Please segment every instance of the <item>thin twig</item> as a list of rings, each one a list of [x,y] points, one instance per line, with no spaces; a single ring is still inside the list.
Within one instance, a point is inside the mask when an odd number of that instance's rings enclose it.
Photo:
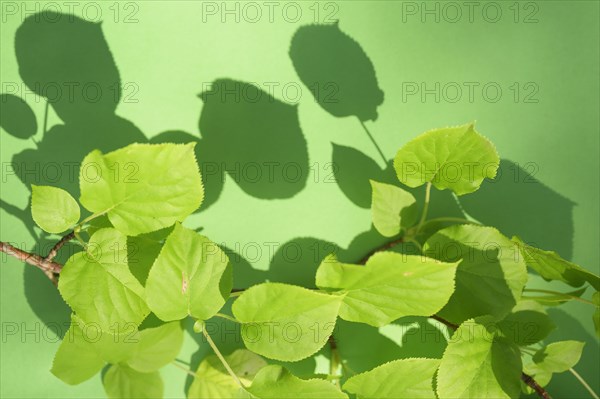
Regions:
[[[223,365],[230,375],[239,386],[244,390],[245,387],[239,378],[232,369],[210,336],[207,332],[203,327],[202,332],[213,351],[217,356]]]
[[[404,240],[401,236],[401,238],[396,239],[386,243],[370,252],[360,260],[359,264],[365,264],[369,258],[378,252],[384,251],[393,247],[396,245],[404,242]]]
[[[569,370],[581,384],[590,394],[594,399],[599,399],[599,397],[591,387],[584,379],[583,377],[572,368],[569,369]]]
[[[45,272],[60,273],[62,265],[53,261],[47,261],[39,255],[30,253],[17,248],[6,242],[0,242],[0,252],[3,252],[20,260],[24,262],[37,267]]]
[[[71,231],[71,232],[61,238],[52,248],[48,254],[44,259],[46,261],[51,261],[55,258],[58,253],[58,252],[64,245],[75,237],[75,235],[74,231]]]
[[[379,146],[364,123],[363,121],[359,119],[359,121],[364,130],[371,141],[374,145],[382,159],[386,166],[388,162],[380,147]]]

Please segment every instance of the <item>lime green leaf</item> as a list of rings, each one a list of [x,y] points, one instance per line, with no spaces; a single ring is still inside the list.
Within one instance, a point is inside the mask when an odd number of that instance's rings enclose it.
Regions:
[[[105,155],[96,150],[87,155],[83,161],[80,172],[81,203],[89,210],[98,214],[106,212],[113,226],[125,234],[133,236],[157,230],[172,225],[177,221],[181,221],[199,207],[203,198],[203,190],[201,178],[194,154],[194,143],[184,145],[170,144],[133,144]]]
[[[251,386],[246,390],[253,396],[260,399],[348,399],[347,395],[339,390],[330,382],[320,379],[303,380],[296,377],[283,367],[278,365],[271,365],[261,369],[257,374]]]
[[[72,227],[79,221],[80,215],[80,209],[75,199],[66,191],[59,188],[48,186],[40,186],[32,185],[32,216],[35,222],[44,230],[50,233],[61,233]]]
[[[333,254],[325,258],[316,273],[316,285],[322,289],[339,291],[343,299],[339,314],[345,320],[364,323],[379,327],[388,324],[394,320],[406,316],[429,316],[439,311],[448,301],[454,290],[454,277],[457,264],[444,263],[426,257],[388,252],[379,252],[369,258],[365,266],[339,263]]]
[[[400,233],[401,227],[407,227],[412,225],[416,220],[417,215],[416,208],[416,201],[413,195],[397,186],[378,182],[370,180],[372,188],[372,218],[373,224],[380,234],[387,237],[391,237]]]
[[[153,399],[162,398],[164,389],[162,378],[158,372],[146,373],[141,373],[123,364],[118,364],[110,367],[104,376],[103,381],[104,389],[109,399],[123,399],[144,398]]]
[[[239,386],[227,371],[217,356],[212,355],[204,359],[200,364],[196,373],[196,376],[189,389],[188,394],[189,399],[219,398],[227,399],[235,397],[240,390]],[[245,349],[239,349],[224,358],[243,384],[246,386],[250,385],[256,374],[259,370],[267,365],[266,361],[261,357]]]
[[[206,238],[191,230],[177,224],[167,239],[147,278],[146,285],[147,300],[151,310],[161,319],[167,321],[182,319],[189,315],[204,320],[214,316],[224,304],[228,295],[221,292],[219,285],[228,263],[228,258],[218,246]]]
[[[158,370],[175,359],[180,350],[183,343],[183,331],[179,322],[171,322],[158,327],[145,329],[139,332],[139,338],[134,352],[127,362],[130,367],[140,372],[146,373]]]
[[[580,297],[586,291],[587,287],[583,287],[583,288],[569,292],[563,293],[556,292],[556,293],[540,295],[532,295],[522,296],[523,299],[529,299],[534,300],[539,303],[545,306],[556,306],[574,299],[576,297]],[[535,292],[534,290],[530,292]]]
[[[120,331],[128,331],[127,327],[131,325],[137,326],[148,315],[149,310],[144,300],[144,290],[140,283],[130,272],[127,263],[127,256],[126,237],[116,229],[106,228],[97,231],[90,239],[86,251],[74,254],[67,262],[61,272],[58,287],[63,298],[85,323],[94,323],[103,331],[110,331],[116,328]]]
[[[95,350],[92,344],[93,337],[86,335],[78,323],[72,322],[54,358],[51,370],[53,374],[67,384],[75,385],[80,383],[89,379],[99,372],[105,364],[104,360]]]
[[[576,341],[561,341],[550,344],[536,352],[532,358],[532,359],[538,369],[553,373],[560,373],[568,370],[573,367],[579,362],[585,343]]]
[[[411,358],[392,361],[367,372],[353,376],[347,380],[343,387],[344,390],[357,395],[357,399],[393,399],[400,398],[423,399],[437,399],[433,387],[433,377],[440,363],[440,359]]]
[[[517,346],[503,338],[498,336],[496,327],[493,323],[491,317],[483,317],[467,321],[458,328],[452,337],[444,353],[439,369],[437,379],[437,392],[440,399],[476,398],[481,399],[518,398],[520,390],[520,379],[522,367],[520,353]]]
[[[534,378],[537,384],[543,387],[547,386],[550,382],[552,378],[552,373],[541,369],[536,366],[536,364],[530,361],[524,363],[523,368],[523,372]],[[523,382],[521,383],[522,391],[527,394],[531,394],[534,393],[534,390]]]
[[[242,338],[247,348],[265,357],[285,361],[297,361],[305,358],[315,353],[326,343],[334,328],[341,302],[341,297],[315,292],[301,287],[278,283],[264,283],[252,287],[244,292],[232,305],[232,311],[234,315],[242,324]]]
[[[499,328],[505,337],[520,346],[528,346],[540,341],[546,337],[556,327],[545,311],[544,307],[535,301],[526,300],[528,301],[520,301],[513,309],[511,313],[498,323]]]
[[[495,228],[473,225],[454,225],[439,231],[428,239],[424,246],[424,254],[450,263],[461,260],[456,273],[456,289],[445,308],[440,312],[440,316],[457,324],[470,318],[485,315],[491,315],[501,318],[508,314],[519,300],[528,277],[525,263],[518,254],[518,249],[515,244],[501,234]]]
[[[517,244],[527,264],[545,279],[549,281],[554,280],[562,281],[574,287],[578,287],[582,285],[587,281],[596,290],[600,290],[600,277],[589,271],[575,264],[562,259],[556,252],[543,250],[527,245],[517,237],[513,237],[513,241]]]
[[[499,164],[499,157],[493,144],[487,139],[475,131],[473,123],[460,126],[437,129],[429,131],[420,135],[403,146],[398,152],[394,160],[394,166],[399,180],[410,187],[418,187],[430,181],[438,190],[449,189],[459,195],[467,194],[477,190],[485,178],[491,179],[495,177]]]

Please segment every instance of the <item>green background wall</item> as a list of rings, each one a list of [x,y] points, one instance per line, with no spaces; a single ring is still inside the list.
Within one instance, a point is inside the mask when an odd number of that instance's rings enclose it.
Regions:
[[[265,148],[292,158],[307,150],[310,164],[305,187],[284,199],[261,199],[247,193],[227,175],[219,200],[185,222],[245,257],[248,263],[239,260],[236,286],[269,279],[311,281],[303,267],[314,271],[314,253],[326,251],[326,242],[336,243],[348,257],[358,258],[383,240],[370,231],[370,210],[362,207],[365,179],[386,166],[355,117],[334,117],[319,106],[298,77],[288,54],[291,38],[301,25],[338,19],[340,29],[358,42],[373,63],[380,88],[386,93],[375,121],[365,122],[388,160],[402,144],[427,129],[476,121],[478,130],[494,142],[503,160],[501,177],[462,202],[465,209],[482,222],[496,225],[507,235],[516,234],[598,273],[600,231],[599,226],[599,5],[598,1],[476,2],[471,16],[465,2],[428,2],[370,1],[278,3],[271,17],[265,3],[236,3],[241,15],[222,14],[222,2],[164,1],[133,2],[74,2],[74,14],[101,23],[101,28],[119,71],[123,93],[115,114],[132,123],[149,139],[167,131],[181,131],[200,138],[198,123],[204,103],[198,96],[214,79],[225,78],[254,83],[264,90],[274,86],[273,97],[296,108],[306,147],[265,142],[259,131],[248,131],[247,153]],[[0,49],[2,90],[25,99],[37,118],[37,134],[26,141],[1,132],[2,190],[1,239],[30,249],[43,240],[28,216],[29,188],[9,168],[15,154],[22,154],[35,169],[28,182],[47,183],[50,162],[77,159],[96,146],[113,147],[127,143],[130,136],[120,134],[123,127],[136,131],[128,122],[87,121],[67,126],[66,133],[51,107],[46,126],[58,133],[54,138],[43,136],[46,100],[31,93],[20,77],[15,51],[15,32],[30,11],[49,9],[69,13],[69,5],[62,2],[3,2]],[[69,314],[56,291],[40,272],[4,256],[0,270],[2,332],[0,397],[102,398],[103,394],[100,377],[70,388],[48,372]],[[381,330],[342,326],[340,349],[357,369],[374,366],[376,360],[421,353],[441,354],[441,344],[428,346],[418,333],[403,343],[395,326]],[[578,370],[599,392],[599,346],[592,329],[591,309],[579,302],[549,310],[559,326],[549,340],[576,339],[588,343]],[[554,397],[589,397],[570,374],[555,377],[549,388]],[[303,261],[273,264],[270,254],[292,240],[303,245]],[[186,374],[171,366],[163,370],[168,397],[181,397]],[[196,364],[207,350],[187,336],[181,358]],[[63,42],[41,51],[33,68],[46,69],[48,54],[58,54]],[[344,172],[357,175],[357,194],[348,194]],[[324,358],[294,366],[301,372],[310,373]],[[449,203],[446,194],[435,192],[432,201]],[[63,175],[60,180],[76,188],[76,180]],[[253,23],[257,4],[263,17]],[[533,287],[545,284],[532,275]],[[228,351],[240,343],[223,343]],[[358,66],[349,64],[341,77]],[[462,96],[456,100],[456,86],[462,88]],[[335,167],[339,184],[330,176]],[[234,9],[236,2],[227,2],[226,7]],[[423,96],[422,87],[434,90]],[[468,85],[475,87],[470,99]]]

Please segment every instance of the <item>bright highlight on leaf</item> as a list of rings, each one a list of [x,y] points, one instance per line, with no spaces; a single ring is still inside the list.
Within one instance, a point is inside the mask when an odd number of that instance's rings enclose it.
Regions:
[[[217,356],[211,355],[204,359],[199,366],[194,379],[187,394],[188,399],[202,399],[207,398],[222,399],[235,398],[241,388],[227,371]],[[243,349],[239,349],[224,358],[236,375],[245,386],[249,386],[258,371],[268,365],[264,359],[250,351]]]
[[[162,398],[164,389],[162,378],[158,372],[144,373],[139,372],[123,364],[117,364],[110,367],[104,376],[103,383],[106,393],[109,399],[137,398],[142,399],[151,399]]]
[[[364,323],[379,327],[388,324],[394,320],[406,316],[431,316],[441,309],[448,301],[454,290],[454,279],[457,263],[445,263],[425,257],[387,252],[379,252],[369,258],[365,266],[339,263],[334,256],[329,256],[321,263],[316,276],[316,283],[319,288],[339,292],[342,298],[342,304],[340,308],[340,317],[346,320]]]
[[[392,399],[401,398],[424,399],[436,399],[433,384],[433,379],[440,363],[440,359],[410,358],[390,362],[366,372],[349,378],[343,386],[344,390],[356,395],[358,399]]]
[[[75,199],[66,191],[59,188],[48,186],[40,186],[32,185],[32,216],[35,222],[44,230],[50,233],[61,233],[72,227],[79,221],[80,215],[80,209]]]
[[[477,398],[481,399],[518,398],[520,390],[521,359],[518,347],[498,335],[496,327],[491,317],[482,317],[463,323],[452,337],[444,353],[439,369],[437,379],[437,392],[439,399]]]
[[[128,267],[127,238],[117,230],[112,228],[106,228],[99,230],[91,236],[85,252],[74,254],[67,262],[62,271],[58,286],[60,293],[68,304],[85,323],[95,323],[103,331],[110,331],[118,327],[120,331],[126,331],[127,326],[134,325],[139,325],[149,312],[145,299],[144,289],[137,279],[132,275]]]
[[[220,285],[228,264],[228,258],[217,245],[194,231],[177,224],[173,232],[169,235],[148,276],[146,283],[146,294],[149,307],[160,319],[167,321],[184,319],[188,315],[198,319],[205,320],[215,315],[224,304],[230,292],[230,282],[227,290],[221,290]]]
[[[164,228],[184,219],[199,207],[204,195],[201,177],[194,153],[194,143],[182,145],[174,144],[133,144],[105,155],[97,150],[88,154],[82,162],[80,173],[81,203],[89,210],[97,214],[107,213],[111,223],[117,229],[125,234],[134,236]]]
[[[460,261],[456,274],[456,290],[445,307],[438,315],[455,323],[459,323],[470,318],[486,315],[502,317],[509,313],[519,300],[528,277],[525,263],[518,254],[517,246],[494,228],[474,225],[455,225],[439,231],[428,239],[423,248],[426,255],[441,260],[451,262]]]
[[[420,135],[403,146],[398,152],[394,160],[394,166],[399,180],[410,187],[418,187],[428,182],[432,182],[435,187],[441,190],[449,189],[458,195],[468,194],[477,190],[485,178],[491,179],[495,177],[499,164],[499,157],[493,144],[486,138],[475,131],[473,123],[460,126],[432,130]]]
[[[341,302],[341,297],[319,293],[301,287],[278,283],[265,283],[248,288],[232,305],[233,315],[242,323],[241,336],[247,348],[265,357],[283,361],[298,361],[315,353],[326,343],[334,328]]]
[[[415,223],[417,216],[416,201],[413,195],[399,187],[371,180],[372,192],[372,218],[373,224],[380,234],[387,237],[392,237],[399,234],[402,227],[408,227]]]
[[[556,252],[543,250],[527,245],[517,237],[513,237],[513,241],[517,244],[528,266],[529,266],[541,275],[546,281],[557,280],[562,281],[574,287],[578,287],[587,282],[596,290],[600,290],[600,277],[571,262],[562,259]]]
[[[335,387],[331,382],[320,379],[315,379],[303,380],[296,377],[283,367],[278,365],[270,365],[261,369],[256,375],[252,384],[247,390],[253,398],[264,399],[348,399],[348,396]]]

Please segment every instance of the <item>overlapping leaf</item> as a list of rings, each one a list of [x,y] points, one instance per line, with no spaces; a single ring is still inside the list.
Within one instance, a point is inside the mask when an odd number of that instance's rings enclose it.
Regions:
[[[162,379],[158,372],[142,373],[124,364],[117,364],[110,366],[103,379],[103,384],[107,395],[109,399],[123,399],[127,398],[146,399],[154,399],[163,397],[164,387]]]
[[[521,359],[518,347],[514,344],[499,336],[497,328],[490,317],[482,317],[463,323],[454,334],[444,353],[439,369],[437,379],[437,392],[439,399],[445,399],[476,398],[481,399],[518,398],[520,391]]]
[[[321,263],[316,276],[316,285],[322,289],[337,291],[342,295],[342,303],[339,316],[348,321],[360,322],[376,326],[383,326],[398,318],[405,316],[429,316],[440,310],[448,301],[454,289],[454,278],[456,270],[456,263],[445,263],[425,257],[387,252],[380,252],[370,257],[365,266],[339,263],[334,256],[329,256]]]
[[[172,144],[133,144],[118,150],[105,154],[97,150],[93,151],[84,158],[80,171],[81,203],[89,210],[97,214],[106,213],[113,226],[125,234],[132,236],[157,230],[172,225],[177,221],[181,221],[199,207],[203,198],[202,182],[194,154],[194,143],[182,145]]]
[[[502,321],[498,322],[498,326],[506,338],[521,346],[528,346],[538,342],[545,338],[556,327],[547,314],[543,306],[534,301],[526,300],[518,303],[509,315],[506,316]]]
[[[341,302],[341,297],[315,292],[301,287],[278,283],[265,283],[252,287],[243,293],[232,305],[233,314],[242,324],[242,338],[247,348],[265,357],[285,361],[298,361],[315,353],[326,343],[334,328]]]
[[[119,329],[125,330],[128,325],[132,324],[136,326],[148,315],[149,311],[145,301],[144,289],[140,283],[131,273],[127,265],[128,254],[126,237],[116,229],[110,228],[105,228],[94,233],[89,240],[86,251],[74,254],[65,265],[62,271],[58,286],[61,294],[65,300],[80,318],[87,323],[95,323],[103,331],[109,331],[117,325]]]
[[[150,271],[146,283],[147,300],[151,310],[161,319],[167,321],[182,319],[189,315],[201,320],[205,320],[215,315],[223,305],[231,290],[231,274],[225,274],[229,259],[217,245],[194,231],[177,224],[167,239],[160,253]]]
[[[418,187],[430,181],[438,190],[449,189],[459,195],[468,194],[477,190],[485,178],[491,179],[495,177],[499,164],[499,157],[493,144],[487,139],[475,131],[473,123],[460,126],[437,129],[423,133],[406,144],[399,150],[394,160],[394,165],[399,180],[410,187]]]
[[[380,234],[387,237],[392,237],[400,233],[401,228],[411,226],[416,220],[417,214],[416,201],[413,195],[397,186],[378,182],[371,180],[372,192],[372,202],[371,207],[373,224]]]
[[[515,244],[501,234],[495,228],[473,225],[455,225],[439,231],[428,239],[424,246],[424,250],[427,255],[441,260],[453,262],[460,260],[456,274],[456,289],[448,303],[440,313],[442,317],[456,323],[478,316],[491,315],[501,318],[507,315],[519,300],[528,277],[525,263],[518,254],[518,249]]]
[[[32,185],[32,216],[35,222],[44,230],[50,233],[61,233],[72,227],[79,221],[80,215],[80,210],[79,206],[73,197],[66,191],[59,188],[48,186],[38,186]]]
[[[436,399],[433,384],[434,375],[440,363],[440,359],[411,358],[392,361],[367,372],[356,375],[348,379],[343,386],[344,390],[356,395],[358,399],[392,399],[401,398],[424,399]]]

